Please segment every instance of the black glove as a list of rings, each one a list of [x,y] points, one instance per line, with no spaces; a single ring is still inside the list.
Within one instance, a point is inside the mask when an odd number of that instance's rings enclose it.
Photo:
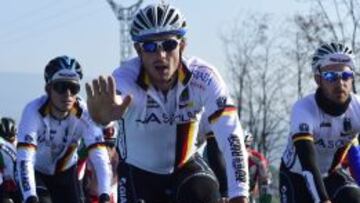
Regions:
[[[110,203],[110,196],[107,194],[104,193],[100,195],[99,198],[99,203]]]
[[[27,198],[25,202],[26,203],[39,203],[38,198],[35,196],[31,196]]]

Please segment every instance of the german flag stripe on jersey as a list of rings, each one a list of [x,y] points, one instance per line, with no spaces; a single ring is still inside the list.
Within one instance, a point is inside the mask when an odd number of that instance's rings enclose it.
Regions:
[[[67,164],[73,155],[75,152],[76,154],[77,144],[73,144],[71,145],[70,145],[62,158],[57,161],[56,166],[55,168],[56,172],[60,172],[66,170]]]
[[[211,124],[217,121],[221,116],[225,116],[232,115],[237,113],[237,108],[234,106],[227,106],[224,108],[220,109],[214,113],[210,116],[209,117],[208,119]]]
[[[180,68],[179,67],[178,77],[182,84],[185,85],[188,83],[191,77],[192,73],[182,64]]]
[[[339,166],[345,159],[349,151],[349,150],[354,143],[352,141],[344,146],[338,149],[335,153],[333,157],[334,157],[330,168],[329,171],[330,172],[335,169],[339,167]]]
[[[303,140],[312,141],[313,143],[314,139],[313,136],[307,133],[306,134],[302,133],[298,133],[300,134],[296,134],[292,137],[293,143],[294,143],[298,141],[305,141]]]
[[[87,148],[87,150],[89,154],[91,150],[96,149],[106,149],[106,145],[103,141],[103,143],[96,143],[91,145]]]
[[[189,158],[192,147],[193,146],[196,122],[189,122],[191,123],[178,124],[177,127],[176,149],[175,160],[175,168],[180,168]]]
[[[21,143],[23,142],[17,144],[17,148],[18,150],[21,149],[30,150],[34,150],[34,152],[37,148],[37,146],[33,144],[25,143]]]

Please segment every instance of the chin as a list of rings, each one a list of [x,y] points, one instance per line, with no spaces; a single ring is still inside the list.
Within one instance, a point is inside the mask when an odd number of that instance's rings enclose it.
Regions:
[[[335,102],[339,104],[343,104],[346,103],[346,102],[348,98],[349,97],[339,97],[337,98],[336,98]]]

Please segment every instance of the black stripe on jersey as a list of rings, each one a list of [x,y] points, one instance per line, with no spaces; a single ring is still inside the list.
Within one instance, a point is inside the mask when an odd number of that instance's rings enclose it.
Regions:
[[[177,125],[176,134],[176,144],[175,159],[174,168],[178,168],[181,163],[185,157],[184,156],[186,155],[186,151],[183,151],[188,147],[187,145],[190,127],[191,126],[190,123],[185,123],[183,124],[179,124]]]
[[[237,110],[236,106],[231,105],[227,105],[225,106],[224,107],[224,108],[219,109],[213,113],[213,114],[208,117],[208,121],[211,123],[215,120],[219,118],[224,112],[230,112],[235,111]]]
[[[74,153],[76,153],[77,145],[78,144],[73,144],[71,145],[70,145],[67,149],[65,153],[57,162],[55,168],[56,173],[63,171],[64,169],[65,164],[66,164]]]
[[[292,140],[295,144],[295,142],[304,140],[313,141],[313,136],[311,134],[307,133],[298,133],[292,136]]]
[[[31,148],[35,149],[38,147],[36,145],[28,143],[19,142],[17,145],[17,149],[22,148]]]

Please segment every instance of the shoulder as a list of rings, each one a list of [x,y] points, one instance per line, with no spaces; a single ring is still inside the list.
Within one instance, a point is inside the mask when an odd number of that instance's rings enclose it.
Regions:
[[[122,62],[120,66],[114,70],[112,74],[116,81],[117,82],[121,80],[121,82],[128,82],[133,81],[135,82],[138,76],[140,71],[141,63],[140,59],[137,57],[136,57],[123,62]]]
[[[210,82],[207,80],[213,79],[218,80],[222,80],[222,79],[216,67],[209,63],[197,57],[192,57],[188,58],[184,58],[183,61],[183,62],[186,66],[192,73],[195,80],[201,80],[206,82]]]
[[[47,102],[48,98],[46,95],[41,96],[27,103],[25,107],[23,112],[23,116],[32,116],[36,115],[40,116],[41,115],[40,111],[41,112],[43,108],[47,108],[45,106]]]
[[[296,101],[293,106],[292,109],[293,112],[299,112],[297,111],[305,112],[314,113],[317,107],[317,105],[315,99],[315,95],[316,94],[312,93]]]
[[[351,94],[351,105],[355,105],[360,106],[360,96],[355,94]]]
[[[192,76],[190,81],[190,85],[196,87],[197,87],[203,90],[213,92],[211,93],[218,92],[223,92],[227,89],[225,83],[222,78],[217,69],[212,65],[201,59],[196,57],[191,57],[193,58],[185,58],[184,57],[183,62],[187,69],[191,72]]]

